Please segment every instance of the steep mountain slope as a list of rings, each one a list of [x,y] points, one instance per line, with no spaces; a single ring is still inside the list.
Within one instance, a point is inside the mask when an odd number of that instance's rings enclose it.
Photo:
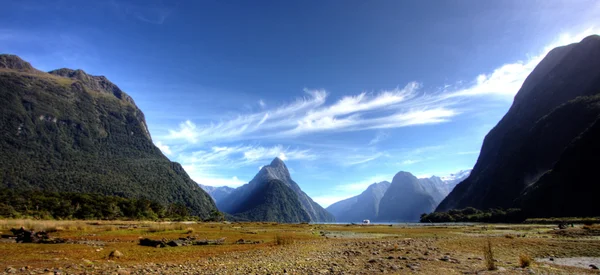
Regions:
[[[527,216],[540,217],[553,217],[570,216],[590,217],[600,215],[600,211],[597,205],[597,194],[600,194],[600,186],[597,182],[597,169],[600,162],[600,121],[600,114],[595,122],[568,146],[561,155],[558,162],[536,182],[525,189],[522,196],[518,198],[515,206],[522,208]],[[600,97],[595,97],[596,110],[600,112]]]
[[[223,199],[229,195],[236,189],[226,186],[218,186],[220,187],[208,186],[200,184],[199,185],[204,191],[208,193],[215,202],[215,203]]]
[[[594,124],[600,113],[596,95],[600,93],[600,36],[590,36],[577,43],[554,49],[540,62],[528,77],[515,97],[513,104],[507,113],[485,138],[479,158],[470,176],[456,187],[451,194],[438,206],[437,211],[469,207],[481,208],[531,206],[526,200],[536,198],[540,202],[547,199],[556,205],[579,205],[577,192],[566,192],[563,196],[553,197],[547,186],[553,185],[556,190],[569,190],[574,186],[591,189],[595,188],[592,180],[574,183],[570,180],[559,181],[558,178],[574,174],[573,169],[578,166],[588,167],[584,160],[572,156],[565,160],[569,148],[585,151],[582,147],[591,146],[589,143],[575,144],[575,140]],[[562,215],[560,211],[550,208],[533,211],[537,216],[554,215]],[[592,166],[597,166],[598,162],[591,158]],[[561,171],[553,170],[560,165]],[[586,171],[579,171],[584,175],[588,175]]]
[[[137,198],[144,198],[164,204],[178,203],[189,207],[192,214],[207,218],[212,210],[216,210],[213,200],[185,173],[180,164],[169,161],[152,142],[143,114],[128,95],[102,76],[91,76],[80,70],[61,69],[47,73],[36,70],[28,63],[13,55],[0,55],[0,186],[23,190],[39,189],[54,192],[79,192]]]
[[[381,200],[379,208],[379,214],[377,221],[387,222],[388,221],[400,221],[407,222],[418,221],[421,214],[431,212],[436,207],[436,203],[432,196],[423,188],[419,179],[410,173],[406,172],[399,172],[394,177],[391,184]]]
[[[379,213],[379,204],[381,199],[391,184],[386,181],[371,184],[365,191],[358,195],[335,203],[326,208],[335,218],[337,222],[359,222],[365,219],[375,220]]]
[[[234,190],[230,195],[218,202],[218,208],[222,211],[232,214],[240,213],[248,211],[249,203],[255,190],[271,180],[278,180],[284,183],[286,187],[291,189],[296,195],[296,199],[300,202],[301,207],[310,217],[310,221],[315,222],[330,222],[334,221],[334,217],[314,201],[300,189],[297,183],[293,181],[287,168],[283,162],[279,158],[275,158],[270,165],[264,166],[254,178],[248,183]]]
[[[307,212],[303,210],[300,202],[297,197],[296,193],[283,182],[277,179],[269,179],[252,190],[250,195],[245,202],[245,210],[240,212],[236,212],[235,216],[252,221],[265,221],[291,223],[308,222],[311,220]]]

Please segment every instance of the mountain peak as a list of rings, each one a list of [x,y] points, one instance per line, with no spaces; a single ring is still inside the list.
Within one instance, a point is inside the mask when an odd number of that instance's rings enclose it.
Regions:
[[[96,76],[88,74],[84,71],[80,69],[75,70],[67,68],[63,68],[55,70],[48,72],[49,73],[55,75],[72,79],[80,81],[86,88],[103,93],[111,94],[119,99],[130,103],[134,103],[130,96],[125,93],[117,86],[111,82],[104,76]]]
[[[404,171],[399,171],[394,177],[392,181],[393,182],[397,181],[401,181],[405,179],[411,179],[416,178],[412,173]]]
[[[274,167],[274,168],[277,167],[283,167],[287,169],[284,162],[278,157],[275,157],[272,162],[271,162],[269,166]]]
[[[17,55],[7,54],[0,54],[0,68],[15,70],[21,72],[39,72],[39,71],[32,67],[32,66],[29,62],[25,61],[18,56]]]

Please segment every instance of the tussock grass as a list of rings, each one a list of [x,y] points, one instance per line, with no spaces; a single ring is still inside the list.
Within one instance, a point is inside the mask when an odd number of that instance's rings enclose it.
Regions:
[[[533,263],[534,259],[530,256],[527,254],[521,254],[519,257],[519,265],[521,268],[525,268],[530,266]]]
[[[495,264],[494,255],[493,253],[491,240],[488,239],[483,248],[484,259],[487,270],[496,270],[497,268]]]

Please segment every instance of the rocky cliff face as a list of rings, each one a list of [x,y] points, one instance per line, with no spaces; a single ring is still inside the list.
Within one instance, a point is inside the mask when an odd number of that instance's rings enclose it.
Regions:
[[[216,210],[215,205],[208,195],[191,180],[179,164],[169,161],[152,142],[143,114],[130,97],[103,76],[91,76],[80,70],[63,69],[46,73],[36,70],[28,63],[13,55],[0,55],[0,185],[5,188],[28,189],[39,189],[55,192],[71,192],[96,193],[126,197],[142,197],[165,204],[178,203],[188,207],[192,214],[207,218],[212,210]]]
[[[271,180],[278,180],[284,183],[285,186],[290,189],[296,194],[296,198],[300,203],[302,210],[308,214],[311,222],[334,222],[334,217],[319,205],[312,200],[308,195],[301,190],[297,183],[293,181],[287,168],[283,162],[279,158],[275,158],[270,164],[263,167],[259,172],[249,183],[238,188],[220,202],[218,202],[219,209],[230,214],[234,214],[248,211],[248,202],[251,198],[254,190],[260,187]]]
[[[472,207],[483,209],[501,207],[535,207],[527,200],[535,198],[539,201],[547,199],[557,206],[577,205],[579,199],[576,192],[566,192],[561,196],[553,196],[548,186],[555,186],[556,190],[577,186],[583,189],[594,188],[593,181],[575,177],[584,181],[575,183],[571,180],[558,181],[558,178],[568,175],[575,176],[574,169],[588,165],[586,161],[568,154],[568,150],[581,150],[592,143],[575,143],[579,137],[583,138],[585,132],[593,127],[600,113],[598,98],[600,91],[600,36],[590,36],[578,43],[554,49],[538,64],[519,90],[509,111],[485,138],[479,158],[470,176],[456,187],[436,210],[441,211],[459,208]],[[539,216],[554,215],[564,215],[559,211],[549,207],[532,212]],[[590,175],[585,171],[579,171],[584,175]]]

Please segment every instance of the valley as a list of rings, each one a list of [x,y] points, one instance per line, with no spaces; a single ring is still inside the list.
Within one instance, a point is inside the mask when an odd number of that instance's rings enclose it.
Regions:
[[[598,274],[588,266],[580,267],[558,265],[573,257],[589,257],[597,263],[600,258],[600,226],[586,227],[578,224],[571,228],[560,230],[554,225],[524,224],[520,225],[450,224],[411,226],[398,224],[392,225],[289,224],[267,223],[172,223],[109,221],[58,221],[2,220],[0,226],[3,235],[11,228],[23,226],[37,230],[48,230],[51,235],[73,241],[65,244],[46,244],[16,243],[10,239],[0,239],[0,265],[7,274],[45,274],[51,272],[58,274],[305,274],[372,274],[376,273],[403,274],[418,272],[422,274]],[[157,248],[138,245],[140,238],[163,239],[175,239],[192,235],[199,239],[226,238],[222,245],[186,246]],[[483,249],[487,241],[491,242],[496,271],[488,271]],[[522,268],[519,257],[531,257],[532,261]],[[257,242],[253,244],[241,244],[240,239]],[[118,257],[109,256],[115,250],[119,251]]]

